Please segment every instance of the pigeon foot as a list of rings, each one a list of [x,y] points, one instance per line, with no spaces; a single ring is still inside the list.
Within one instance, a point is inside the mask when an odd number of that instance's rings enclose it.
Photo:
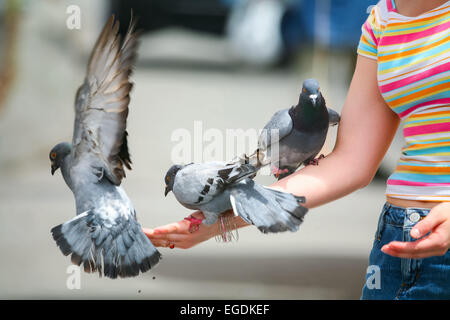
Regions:
[[[279,168],[275,167],[272,167],[272,174],[274,174],[276,178],[279,178],[280,175],[286,173],[290,172],[289,171],[288,169],[283,169],[283,170]]]
[[[312,160],[307,164],[310,165],[315,165],[315,166],[319,165],[319,162],[320,160],[325,158],[326,157],[322,154],[317,158]]]
[[[184,220],[188,220],[190,222],[189,231],[191,233],[198,231],[199,227],[202,223],[202,220],[200,219],[196,219],[191,215],[188,217],[184,218]]]

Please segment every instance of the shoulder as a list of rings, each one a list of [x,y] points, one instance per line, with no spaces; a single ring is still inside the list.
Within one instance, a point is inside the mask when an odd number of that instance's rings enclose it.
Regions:
[[[361,41],[359,46],[358,53],[366,56],[372,58],[376,58],[377,54],[377,49],[379,41],[383,34],[389,22],[390,12],[389,4],[390,4],[392,0],[381,0],[375,5],[368,7],[369,15],[362,27],[362,34]]]
[[[391,1],[393,0],[380,0],[377,4],[370,7],[370,14],[366,22],[366,23],[370,24],[371,27],[375,29],[381,30],[387,25],[389,18],[389,12],[392,10],[391,5],[392,7]]]

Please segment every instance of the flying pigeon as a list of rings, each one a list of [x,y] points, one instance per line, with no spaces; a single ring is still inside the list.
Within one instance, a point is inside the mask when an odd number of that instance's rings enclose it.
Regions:
[[[72,264],[83,265],[85,272],[98,272],[109,278],[132,277],[147,271],[159,262],[161,255],[142,232],[140,224],[136,221],[136,213],[131,202],[120,184],[125,175],[125,168],[131,169],[131,162],[128,150],[126,124],[132,84],[129,79],[137,54],[137,35],[135,31],[135,22],[131,22],[123,41],[118,33],[119,23],[112,16],[107,22],[97,41],[90,57],[84,82],[77,91],[75,102],[75,119],[72,143],[63,142],[58,144],[50,151],[51,170],[52,176],[59,167],[64,180],[73,193],[76,201],[76,217],[53,228],[51,232],[56,243],[64,255],[71,255]]]
[[[328,130],[329,125],[335,125],[339,122],[340,118],[338,113],[326,107],[325,101],[319,89],[319,83],[314,79],[308,79],[303,82],[302,91],[300,95],[298,104],[288,109],[281,110],[275,113],[263,129],[258,141],[258,148],[245,162],[253,164],[257,169],[270,163],[272,168],[272,172],[279,179],[291,174],[302,164],[318,164],[318,159],[314,159],[324,145]],[[323,158],[322,154],[319,159]]]
[[[249,164],[227,164],[220,162],[209,162],[205,163],[194,163],[187,165],[173,165],[168,171],[165,177],[166,188],[165,195],[172,191],[179,202],[188,209],[201,210],[206,219],[199,221],[191,218],[191,225],[203,223],[209,225],[214,223],[220,215],[230,209],[248,223],[254,225],[263,233],[273,233],[287,231],[297,231],[308,209],[300,205],[305,202],[305,197],[298,197],[291,194],[267,188],[256,183],[251,179],[256,173],[256,168]]]

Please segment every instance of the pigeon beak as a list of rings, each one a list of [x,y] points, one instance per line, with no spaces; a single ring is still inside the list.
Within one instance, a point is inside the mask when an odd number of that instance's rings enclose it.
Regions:
[[[167,194],[171,191],[169,187],[170,186],[166,186],[165,188],[165,192],[164,195],[167,196]]]
[[[313,103],[314,106],[318,105],[317,104],[317,100],[318,96],[317,94],[313,94],[309,95],[309,97]]]
[[[54,174],[58,168],[52,161],[51,166],[51,174],[54,175]]]

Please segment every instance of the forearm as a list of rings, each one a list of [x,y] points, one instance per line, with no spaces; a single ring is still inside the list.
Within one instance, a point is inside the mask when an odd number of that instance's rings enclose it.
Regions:
[[[361,164],[361,160],[357,157],[352,158],[337,150],[328,155],[326,158],[320,160],[319,166],[310,165],[283,179],[274,183],[270,187],[299,196],[304,196],[306,199],[305,207],[310,208],[319,206],[335,200],[351,193],[367,185],[372,179],[377,169]]]
[[[274,183],[269,187],[299,196],[304,196],[306,199],[305,207],[310,208],[317,207],[345,196],[367,185],[372,179],[376,169],[365,166],[360,163],[361,159],[357,157],[352,158],[347,156],[342,152],[336,150],[320,161],[319,166],[310,165],[281,180]],[[239,217],[234,217],[234,223],[239,228],[249,225]]]

